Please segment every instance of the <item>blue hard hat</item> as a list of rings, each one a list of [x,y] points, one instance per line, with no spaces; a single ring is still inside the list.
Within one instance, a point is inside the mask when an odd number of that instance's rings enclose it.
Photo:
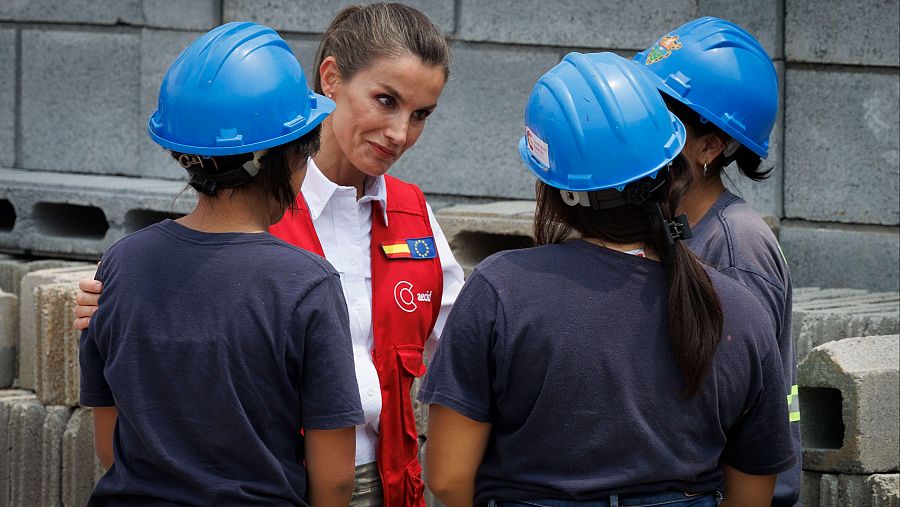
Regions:
[[[540,180],[554,188],[571,191],[590,191],[614,188],[622,191],[626,184],[648,176],[654,176],[680,153],[685,144],[685,130],[682,124],[666,107],[659,92],[634,63],[612,53],[581,54],[572,52],[540,78],[531,92],[525,110],[526,135],[519,141],[519,152],[526,165]]]
[[[332,100],[314,93],[308,88],[304,72],[287,43],[271,28],[248,22],[231,22],[215,28],[196,40],[182,52],[166,73],[160,88],[157,111],[149,118],[148,129],[151,138],[164,148],[189,154],[213,156],[230,155],[252,152],[284,144],[299,138],[317,126],[336,107]]]
[[[661,91],[684,104],[764,159],[768,155],[769,138],[776,119],[778,107],[778,87],[776,70],[769,56],[754,37],[736,24],[714,17],[703,17],[685,24],[664,36],[647,49],[634,57],[654,83]]]

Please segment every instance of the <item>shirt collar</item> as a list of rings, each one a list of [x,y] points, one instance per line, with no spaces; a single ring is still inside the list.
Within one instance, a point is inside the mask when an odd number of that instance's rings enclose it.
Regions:
[[[313,158],[308,158],[307,171],[301,189],[309,211],[311,219],[316,220],[321,214],[337,190],[351,188],[340,186],[328,179],[315,164]],[[372,178],[367,178],[366,190],[364,195],[358,202],[365,202],[376,201],[380,203],[385,227],[388,223],[388,217],[386,212],[387,196],[385,179],[383,175]]]

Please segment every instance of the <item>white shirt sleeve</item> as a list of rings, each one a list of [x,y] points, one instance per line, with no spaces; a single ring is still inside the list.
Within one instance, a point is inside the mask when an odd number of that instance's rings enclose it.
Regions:
[[[441,307],[432,332],[426,341],[424,353],[426,360],[430,362],[436,350],[441,333],[451,309],[462,287],[464,280],[463,270],[454,257],[448,242],[430,206],[426,203],[427,212],[441,263],[443,275],[443,288],[441,302]]]

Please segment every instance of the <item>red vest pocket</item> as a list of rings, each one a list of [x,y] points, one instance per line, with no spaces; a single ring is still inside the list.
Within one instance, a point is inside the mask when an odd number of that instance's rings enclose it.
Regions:
[[[404,370],[414,377],[420,377],[427,371],[423,362],[423,356],[424,346],[411,345],[402,345],[396,346],[396,350],[400,364]]]

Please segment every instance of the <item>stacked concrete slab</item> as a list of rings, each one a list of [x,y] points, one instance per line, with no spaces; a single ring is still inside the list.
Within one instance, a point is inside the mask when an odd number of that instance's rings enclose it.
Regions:
[[[72,327],[72,308],[78,280],[93,275],[96,266],[91,263],[70,263],[64,268],[27,271],[28,261],[4,259],[10,274],[8,282],[18,288],[22,296],[18,311],[11,311],[19,324],[17,331],[18,341],[12,349],[18,351],[19,374],[25,374],[25,383],[38,391],[13,389],[0,392],[0,506],[77,506],[84,505],[102,469],[94,455],[91,414],[88,409],[77,408],[79,371],[77,358],[78,336]]]
[[[797,288],[793,294],[793,334],[797,348],[798,361],[802,362],[812,349],[818,345],[848,337],[857,337],[900,333],[900,292],[876,293],[858,289],[841,289]]]
[[[20,310],[18,369],[18,386],[28,389],[37,389],[38,379],[42,364],[44,342],[55,343],[68,339],[74,342],[76,337],[71,326],[72,316],[70,312],[77,282],[84,278],[92,278],[95,271],[95,265],[87,263],[74,263],[68,267],[35,271],[24,276],[21,281],[22,292]],[[54,311],[46,310],[46,316],[42,310],[43,306],[38,306],[38,294],[45,296],[42,286],[60,284],[69,291],[69,296],[64,306]]]
[[[900,501],[900,474],[900,346],[900,335],[851,338],[830,342],[813,349],[799,368],[802,437],[804,442],[804,491],[806,502],[827,507],[850,505],[858,506],[895,505]]]

